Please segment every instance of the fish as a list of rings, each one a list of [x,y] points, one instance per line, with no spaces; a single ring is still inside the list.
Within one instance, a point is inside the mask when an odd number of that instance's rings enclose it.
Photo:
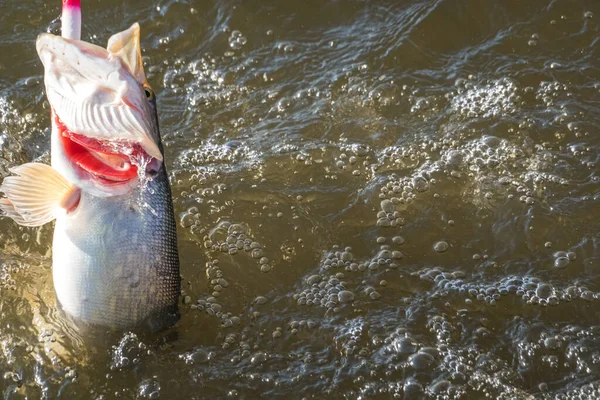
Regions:
[[[42,32],[36,40],[36,50],[43,65],[46,94],[51,110],[51,165],[32,162],[13,168],[0,186],[0,210],[21,226],[36,227],[55,221],[52,248],[52,274],[57,303],[63,312],[78,323],[117,329],[146,329],[157,331],[173,325],[179,318],[178,307],[181,285],[176,228],[171,190],[164,159],[164,150],[159,129],[156,96],[146,79],[140,49],[140,26],[136,22],[129,28],[110,37],[106,48],[79,39],[81,27],[79,1],[63,2],[62,36]]]

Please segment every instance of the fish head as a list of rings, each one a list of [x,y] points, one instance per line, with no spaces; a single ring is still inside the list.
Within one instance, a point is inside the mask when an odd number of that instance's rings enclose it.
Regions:
[[[52,165],[71,182],[94,195],[105,197],[125,194],[140,184],[140,176],[157,174],[163,163],[163,153],[158,126],[155,95],[148,83],[143,69],[140,46],[140,29],[137,23],[126,30],[111,36],[106,49],[84,41],[69,39],[50,34],[41,34],[36,41],[37,52],[44,66],[46,94],[52,110]]]

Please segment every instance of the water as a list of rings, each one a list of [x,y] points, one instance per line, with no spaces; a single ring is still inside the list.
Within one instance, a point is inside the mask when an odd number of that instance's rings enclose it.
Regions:
[[[0,218],[0,387],[5,398],[344,398],[352,399],[417,398],[600,398],[599,247],[600,51],[598,44],[600,5],[597,1],[334,1],[84,1],[83,38],[103,45],[111,34],[140,21],[146,71],[158,97],[159,114],[177,214],[183,277],[182,318],[174,328],[155,336],[128,332],[81,334],[55,308],[50,264],[51,228],[26,229]],[[37,33],[56,29],[60,3],[8,0],[0,3],[0,176],[6,176],[10,167],[33,160],[48,161],[50,119],[34,42]]]

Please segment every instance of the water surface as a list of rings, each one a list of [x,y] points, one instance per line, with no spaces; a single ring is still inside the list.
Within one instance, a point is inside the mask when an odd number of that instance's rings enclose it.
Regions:
[[[265,1],[83,0],[83,39],[104,45],[110,35],[140,21],[146,72],[158,96],[160,121],[178,221],[183,289],[180,322],[168,331],[154,336],[130,332],[81,335],[56,311],[51,274],[51,226],[35,229],[19,227],[6,217],[0,220],[0,384],[4,398],[190,398],[337,398],[357,399],[600,398],[600,152],[600,3],[594,0],[466,1],[436,0],[386,1]],[[7,0],[0,3],[0,179],[21,162],[48,161],[50,121],[34,39],[41,31],[57,32],[60,1]]]

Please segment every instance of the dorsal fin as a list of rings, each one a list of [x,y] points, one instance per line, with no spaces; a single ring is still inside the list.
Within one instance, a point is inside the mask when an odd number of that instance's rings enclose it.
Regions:
[[[146,83],[146,78],[143,67],[140,44],[140,25],[136,22],[128,29],[111,36],[108,42],[107,49],[109,53],[120,58],[125,66],[126,66],[137,81],[141,84]]]

